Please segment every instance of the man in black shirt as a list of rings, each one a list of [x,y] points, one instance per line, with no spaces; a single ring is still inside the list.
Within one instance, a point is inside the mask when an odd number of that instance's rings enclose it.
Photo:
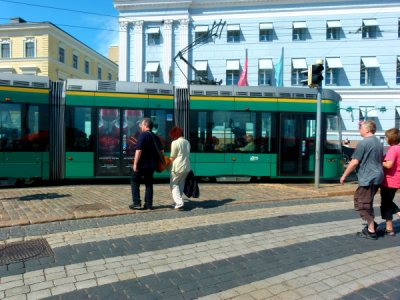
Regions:
[[[141,209],[140,190],[140,185],[143,181],[145,185],[145,204],[143,208],[149,210],[153,209],[153,177],[159,158],[158,150],[163,151],[161,143],[158,137],[152,133],[153,123],[150,118],[144,118],[141,123],[141,133],[138,138],[136,146],[135,155],[133,166],[133,171],[131,177],[131,185],[133,204],[128,207],[132,209]]]

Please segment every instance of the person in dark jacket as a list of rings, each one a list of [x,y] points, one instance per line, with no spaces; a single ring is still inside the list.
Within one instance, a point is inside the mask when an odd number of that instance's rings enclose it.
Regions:
[[[152,133],[153,123],[150,118],[144,118],[141,123],[141,133],[138,138],[136,148],[133,166],[133,171],[131,175],[131,187],[133,202],[134,203],[128,207],[134,209],[141,209],[140,190],[140,185],[143,181],[145,185],[145,204],[143,208],[149,210],[153,209],[153,178],[155,169],[156,169],[159,158],[159,150],[163,153],[163,149],[159,139],[156,135]]]

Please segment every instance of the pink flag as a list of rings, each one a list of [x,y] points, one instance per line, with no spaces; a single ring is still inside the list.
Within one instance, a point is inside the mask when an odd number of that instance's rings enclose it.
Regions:
[[[248,61],[247,48],[246,50],[246,59],[244,67],[241,74],[240,78],[238,82],[238,86],[246,86],[250,85],[248,83],[247,75],[248,71]]]

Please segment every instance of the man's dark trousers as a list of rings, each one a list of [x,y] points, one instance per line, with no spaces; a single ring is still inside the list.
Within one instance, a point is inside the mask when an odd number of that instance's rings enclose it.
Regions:
[[[153,204],[153,181],[154,169],[141,169],[136,172],[132,172],[131,177],[131,187],[133,203],[134,206],[141,206],[140,193],[140,184],[143,183],[145,184],[145,208],[152,208]]]

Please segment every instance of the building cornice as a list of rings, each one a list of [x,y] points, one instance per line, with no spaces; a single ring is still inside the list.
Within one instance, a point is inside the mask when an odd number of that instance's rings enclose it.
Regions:
[[[128,13],[134,11],[140,11],[155,10],[160,12],[168,13],[164,10],[175,9],[213,9],[231,7],[250,7],[265,6],[270,8],[275,6],[283,7],[283,6],[300,8],[303,6],[311,7],[332,6],[344,6],[355,5],[353,6],[383,5],[398,4],[398,1],[394,0],[340,0],[336,1],[328,0],[259,0],[190,0],[154,0],[150,1],[138,0],[114,0],[114,7],[119,11]]]

